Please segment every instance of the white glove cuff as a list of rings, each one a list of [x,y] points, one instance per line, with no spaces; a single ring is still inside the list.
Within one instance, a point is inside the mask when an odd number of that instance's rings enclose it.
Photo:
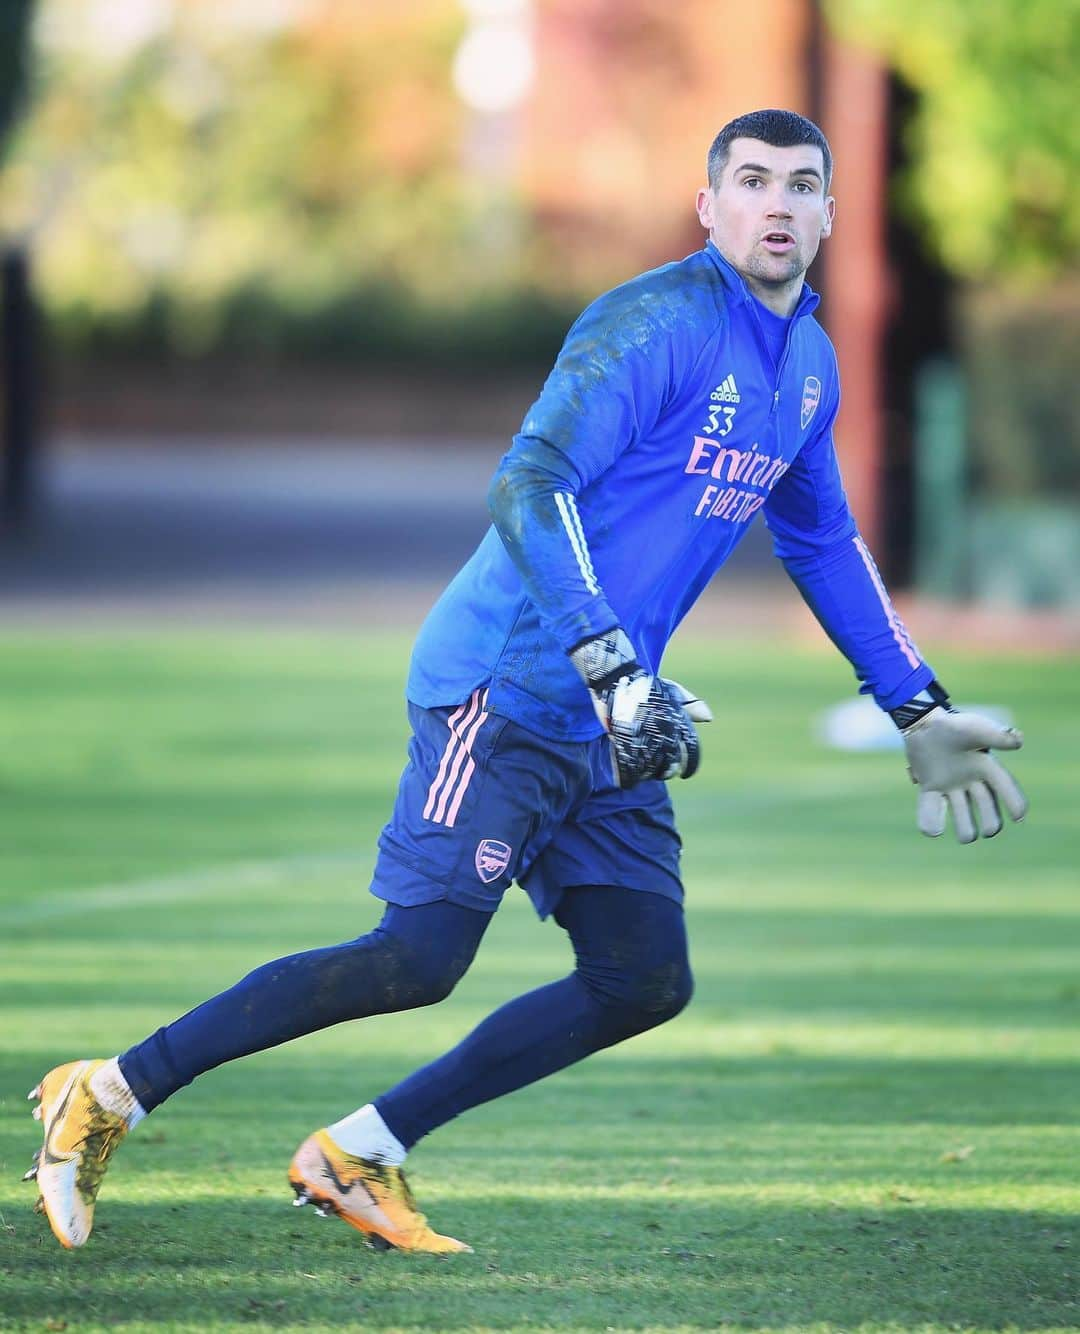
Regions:
[[[595,690],[604,688],[639,665],[634,648],[624,630],[618,625],[601,634],[585,641],[570,651],[569,656],[586,685]]]

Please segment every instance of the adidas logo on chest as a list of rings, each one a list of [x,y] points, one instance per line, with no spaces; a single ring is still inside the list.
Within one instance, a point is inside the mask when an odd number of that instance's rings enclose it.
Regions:
[[[738,404],[742,401],[733,374],[729,374],[711,393],[710,398],[711,402]]]

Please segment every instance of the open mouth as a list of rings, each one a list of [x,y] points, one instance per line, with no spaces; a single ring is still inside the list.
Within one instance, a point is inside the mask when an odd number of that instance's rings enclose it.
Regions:
[[[790,233],[782,231],[774,231],[763,235],[762,244],[772,252],[779,253],[789,250],[795,246],[795,239]]]

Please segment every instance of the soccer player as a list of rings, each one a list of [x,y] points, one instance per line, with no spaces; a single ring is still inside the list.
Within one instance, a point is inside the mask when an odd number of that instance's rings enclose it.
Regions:
[[[491,917],[512,879],[569,934],[576,962],[570,975],[503,1005],[454,1049],[301,1144],[288,1170],[297,1201],[340,1215],[378,1245],[447,1253],[468,1247],[431,1229],[414,1204],[400,1167],[409,1148],[448,1119],[674,1017],[691,998],[676,831],[666,780],[696,771],[704,703],[657,673],[668,638],[760,510],[788,573],[863,685],[903,733],[923,834],[941,835],[949,809],[961,843],[1000,832],[999,803],[1017,821],[1027,808],[1018,786],[987,748],[1018,749],[1020,734],[955,710],[898,618],[845,501],[832,438],[840,388],[834,351],[812,314],[818,302],[802,276],[832,228],[831,151],[818,127],[789,111],[758,111],[731,121],[714,140],[696,207],[709,239],[700,252],[633,279],[594,301],[571,328],[555,366],[496,473],[488,495],[493,526],[427,618],[415,647],[406,690],[413,733],[392,819],[381,834],[372,892],[386,903],[381,924],[360,939],[275,960],[111,1060],[77,1061],[50,1071],[32,1093],[45,1138],[31,1171],[56,1238],[69,1248],[88,1240],[99,1185],[113,1150],[139,1120],[204,1071],[335,1023],[442,1001],[469,966]]]

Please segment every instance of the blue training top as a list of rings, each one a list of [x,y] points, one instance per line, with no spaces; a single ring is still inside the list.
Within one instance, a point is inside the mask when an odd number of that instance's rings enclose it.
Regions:
[[[819,299],[805,284],[777,362],[769,352],[777,337],[743,280],[710,241],[703,250],[622,284],[594,301],[573,325],[545,385],[495,474],[488,496],[494,525],[428,615],[415,645],[406,692],[421,707],[458,704],[478,686],[488,686],[488,707],[537,732],[565,740],[586,740],[602,732],[586,690],[566,654],[581,641],[621,623],[646,669],[657,673],[668,638],[761,510],[772,534],[774,549],[821,623],[883,710],[905,703],[934,678],[899,620],[847,506],[832,438],[840,394],[835,351],[812,314]]]

